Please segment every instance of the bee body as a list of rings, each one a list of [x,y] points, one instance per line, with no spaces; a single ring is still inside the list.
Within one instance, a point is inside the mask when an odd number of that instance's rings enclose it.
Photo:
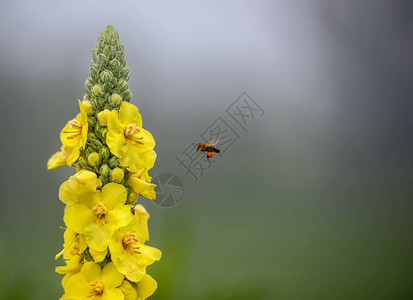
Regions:
[[[203,153],[208,153],[207,156],[207,160],[213,156],[213,153],[220,153],[220,149],[211,142],[207,143],[200,143],[194,144],[197,146],[196,150],[197,152],[200,151]]]

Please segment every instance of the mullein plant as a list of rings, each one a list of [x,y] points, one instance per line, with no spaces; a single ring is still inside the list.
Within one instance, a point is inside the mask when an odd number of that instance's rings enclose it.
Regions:
[[[60,151],[54,154],[46,163],[49,170],[63,165],[74,166],[77,172],[61,185],[58,198],[66,205],[64,212],[65,229],[63,249],[55,258],[63,257],[66,265],[55,268],[56,272],[64,275],[62,283],[65,292],[61,299],[119,300],[142,300],[151,296],[157,287],[156,281],[145,272],[147,266],[160,259],[161,251],[145,244],[149,238],[147,222],[149,215],[143,206],[137,203],[138,194],[153,200],[156,196],[148,172],[154,165],[156,154],[154,150],[155,142],[150,132],[142,128],[141,116],[137,108],[131,103],[132,93],[128,88],[129,70],[126,66],[124,47],[120,42],[118,33],[112,26],[108,26],[99,37],[96,49],[92,51],[91,76],[84,82],[87,90],[82,101],[78,100],[80,113],[66,124],[60,135],[62,145]]]

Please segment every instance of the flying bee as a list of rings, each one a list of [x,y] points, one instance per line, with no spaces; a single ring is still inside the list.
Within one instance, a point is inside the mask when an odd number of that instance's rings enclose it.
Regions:
[[[196,152],[197,151],[198,153],[199,149],[202,153],[208,153],[207,156],[207,160],[213,156],[213,153],[220,153],[220,149],[216,146],[214,145],[218,142],[215,138],[214,140],[212,140],[207,143],[199,143],[195,144],[195,143],[193,144],[197,146]]]

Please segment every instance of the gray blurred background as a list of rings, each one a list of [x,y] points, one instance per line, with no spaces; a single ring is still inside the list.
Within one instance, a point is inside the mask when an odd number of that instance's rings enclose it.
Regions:
[[[125,48],[133,100],[142,113],[144,125],[156,138],[158,158],[151,176],[167,171],[175,173],[185,182],[185,196],[178,205],[168,209],[160,207],[146,199],[141,201],[150,213],[151,245],[163,250],[162,260],[147,269],[160,285],[154,299],[411,299],[413,271],[412,96],[413,13],[411,0],[343,1],[334,0],[280,1],[22,1],[1,1],[0,8],[0,115],[1,124],[0,299],[57,299],[63,292],[60,283],[62,276],[54,273],[54,267],[63,263],[53,259],[63,244],[63,205],[57,198],[59,185],[75,171],[67,167],[46,171],[46,160],[60,147],[59,134],[61,129],[78,111],[76,100],[85,94],[84,80],[88,77],[92,50],[101,31],[110,23],[118,31]],[[175,157],[221,114],[245,90],[265,111],[264,117],[255,120],[237,143],[195,184],[177,165]]]

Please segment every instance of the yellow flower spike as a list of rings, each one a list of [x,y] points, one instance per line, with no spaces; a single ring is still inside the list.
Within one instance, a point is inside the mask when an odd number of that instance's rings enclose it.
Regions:
[[[148,239],[147,220],[149,216],[143,206],[136,207],[133,220],[126,226],[121,228],[114,233],[109,243],[109,249],[111,254],[111,258],[118,270],[125,275],[128,280],[135,282],[140,281],[146,273],[146,267],[161,258],[161,251],[155,248],[145,245],[144,242]]]
[[[119,113],[115,110],[111,111],[107,121],[108,133],[107,132],[106,142],[113,154],[119,157],[120,164],[132,172],[136,172],[147,165],[153,165],[156,157],[156,154],[146,158],[146,153],[151,152],[155,145],[155,142],[152,136],[149,132],[142,128],[142,121],[138,109],[133,105],[127,102],[123,102],[119,111]],[[152,160],[154,161],[148,161],[148,158]]]
[[[146,180],[149,177],[146,170],[143,174],[139,175],[139,173],[132,173],[129,178],[127,184],[133,188],[134,192],[143,196],[149,199],[154,200],[156,199],[156,194],[154,190],[155,186],[157,185],[147,182]]]
[[[93,107],[91,102],[88,100],[84,100],[83,102],[82,100],[82,105],[85,110],[87,114],[89,114],[93,111]]]
[[[140,280],[137,284],[136,292],[137,290],[137,300],[144,300],[151,296],[155,291],[157,288],[157,283],[150,275],[146,274],[145,274],[141,281]]]
[[[119,168],[116,168],[111,171],[111,180],[115,182],[119,183],[123,180],[124,176],[124,174],[123,170]]]
[[[68,281],[65,288],[66,299],[81,300],[87,299],[96,300],[124,300],[124,296],[120,288],[117,288],[123,283],[124,276],[117,271],[113,263],[108,263],[102,270],[98,264],[91,262],[86,262],[79,273],[73,275]]]
[[[88,161],[91,166],[95,166],[99,164],[101,159],[100,158],[99,154],[95,152],[92,152],[88,157]]]
[[[107,120],[110,114],[110,111],[106,109],[102,111],[97,115],[97,116],[102,126],[107,126]]]
[[[95,193],[83,193],[78,196],[79,202],[69,206],[65,210],[64,220],[69,229],[85,235],[86,241],[89,247],[96,251],[105,251],[113,232],[122,227],[127,225],[131,221],[133,216],[130,209],[130,206],[124,205],[127,197],[127,192],[125,186],[115,183],[109,183],[103,186],[102,190]]]
[[[124,300],[136,300],[138,296],[137,293],[136,288],[133,287],[129,282],[125,280],[120,287],[121,290],[124,296]]]
[[[97,176],[94,172],[88,171],[83,169],[78,172],[72,176],[60,186],[59,193],[59,199],[64,203],[70,205],[78,202],[78,196],[82,193],[86,192],[91,193],[96,192],[96,189],[102,185],[101,181],[97,177]]]

